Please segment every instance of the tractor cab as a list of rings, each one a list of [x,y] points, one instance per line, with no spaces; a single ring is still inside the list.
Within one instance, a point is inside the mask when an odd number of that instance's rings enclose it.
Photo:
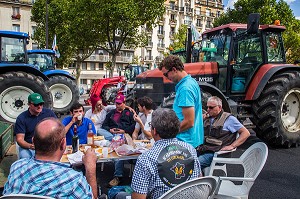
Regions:
[[[10,64],[19,63],[26,63],[26,51],[25,53],[26,46],[28,42],[28,34],[20,32],[8,31],[0,31],[0,35],[1,39],[0,43],[1,45],[0,51],[1,55],[1,63],[12,63]]]
[[[38,69],[43,72],[50,70],[55,70],[55,63],[54,59],[55,55],[55,51],[47,49],[40,50],[40,49],[38,50],[28,50],[28,63],[34,65],[34,67]]]
[[[285,63],[285,57],[282,37],[281,32],[285,30],[285,27],[277,25],[262,25],[258,26],[258,21],[254,21],[257,25],[257,29],[249,31],[249,24],[235,24],[233,23],[214,28],[203,33],[202,37],[201,50],[199,54],[199,62],[218,62],[218,75],[216,85],[220,90],[228,96],[239,94],[245,94],[254,76],[263,65],[268,64],[276,64]]]
[[[136,76],[148,70],[150,68],[146,65],[139,65],[135,64],[131,64],[127,66],[126,65],[124,75],[126,79],[127,83],[128,89],[132,89],[135,83]]]

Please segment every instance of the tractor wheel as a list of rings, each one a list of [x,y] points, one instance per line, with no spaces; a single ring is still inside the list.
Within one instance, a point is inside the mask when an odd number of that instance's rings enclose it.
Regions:
[[[68,113],[70,109],[73,104],[79,101],[79,90],[75,82],[69,78],[64,76],[52,76],[46,83],[50,89],[51,92],[53,97],[53,109],[55,113],[63,114]]]
[[[22,72],[8,72],[0,75],[0,119],[4,121],[10,122],[14,122],[19,114],[28,109],[28,95],[35,92],[41,94],[45,102],[44,107],[48,108],[52,108],[52,97],[48,87],[44,83],[42,79],[34,75]]]
[[[102,100],[104,104],[109,105],[114,104],[116,96],[117,96],[119,89],[118,87],[117,89],[117,87],[113,85],[110,85],[108,86],[104,88],[103,87],[102,95],[101,93]]]
[[[255,131],[258,137],[273,145],[282,145],[290,147],[293,144],[297,144],[296,145],[300,143],[300,73],[296,71],[289,71],[276,75],[271,78],[262,92],[258,100],[253,104],[253,108],[254,114],[253,122],[256,126]]]

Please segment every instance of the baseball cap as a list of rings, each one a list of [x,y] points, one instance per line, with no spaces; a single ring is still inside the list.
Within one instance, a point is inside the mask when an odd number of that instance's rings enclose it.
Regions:
[[[35,104],[44,103],[44,101],[42,97],[39,93],[33,93],[29,95],[28,98],[28,102]]]
[[[115,102],[118,103],[123,103],[125,100],[125,96],[123,95],[117,95]]]

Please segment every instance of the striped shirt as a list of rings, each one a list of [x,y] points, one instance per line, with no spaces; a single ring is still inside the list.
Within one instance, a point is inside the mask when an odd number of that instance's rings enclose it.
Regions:
[[[139,156],[135,167],[131,185],[134,192],[147,195],[147,198],[158,198],[173,187],[183,182],[184,181],[199,177],[201,174],[200,164],[198,160],[196,150],[189,144],[185,142],[180,141],[175,138],[173,139],[163,139],[156,141],[153,147],[148,151]],[[185,156],[184,161],[180,161],[180,157],[183,157],[183,153]],[[176,172],[180,170],[180,167],[183,168],[182,172]],[[174,149],[175,145],[175,150],[171,151],[172,147]],[[177,160],[173,160],[177,158]]]
[[[6,195],[14,193],[26,194],[30,194],[54,197],[55,198],[69,198],[73,199],[93,198],[92,190],[85,177],[81,173],[74,170],[67,165],[59,162],[43,161],[37,160],[33,158],[29,159],[25,158],[19,160],[12,164],[8,178],[4,188],[3,195]]]

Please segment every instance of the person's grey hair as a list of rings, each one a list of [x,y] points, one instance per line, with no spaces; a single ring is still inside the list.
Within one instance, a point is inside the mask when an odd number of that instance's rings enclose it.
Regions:
[[[152,120],[151,124],[152,128],[155,128],[157,133],[159,134],[160,138],[165,139],[175,138],[176,136],[179,132],[180,126],[180,122],[174,111],[170,109],[162,108],[158,108],[160,109],[155,110],[152,115]]]
[[[209,97],[207,101],[214,101],[218,106],[222,107],[222,101],[219,97],[215,96],[211,96],[213,97]]]

